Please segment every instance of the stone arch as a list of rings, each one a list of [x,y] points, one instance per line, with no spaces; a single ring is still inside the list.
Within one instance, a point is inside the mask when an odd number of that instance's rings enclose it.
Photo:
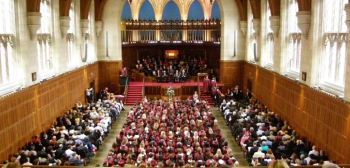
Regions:
[[[122,10],[121,19],[124,20],[130,20],[132,19],[131,8],[129,3],[127,2],[125,2]]]
[[[213,4],[211,12],[211,17],[210,19],[212,20],[217,19],[221,20],[221,10],[216,0]],[[217,12],[219,13],[216,13]]]
[[[181,20],[187,20],[188,18],[188,12],[190,7],[194,0],[173,0],[177,5],[179,7],[181,18]]]
[[[162,20],[181,20],[181,16],[179,8],[175,2],[171,1],[170,1],[164,6],[162,16]],[[176,15],[177,14],[179,15],[174,17],[176,18],[171,17],[173,16],[168,16],[166,12],[164,11],[169,11],[170,9],[170,13],[174,14],[174,13],[174,12],[178,12],[179,13],[175,13]]]
[[[205,20],[206,18],[205,19],[205,14],[203,8],[203,7],[199,1],[193,1],[191,5],[190,6],[188,14],[188,20],[197,20],[197,19],[201,20]],[[193,11],[194,12],[197,12],[197,18],[193,18],[195,17],[193,16],[190,16],[192,12],[192,15],[194,15]],[[199,15],[202,15],[200,16],[199,17],[198,19],[198,14]],[[195,11],[196,9],[200,11]],[[200,12],[202,13],[199,13]]]
[[[144,1],[141,6],[139,11],[139,15],[138,20],[155,20],[155,13],[153,5],[149,2],[151,1]],[[144,13],[144,14],[141,13],[145,12]],[[153,17],[152,15],[153,13]]]

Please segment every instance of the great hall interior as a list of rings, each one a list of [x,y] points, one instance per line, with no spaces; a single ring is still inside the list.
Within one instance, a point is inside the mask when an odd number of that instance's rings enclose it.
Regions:
[[[238,86],[244,95],[250,90],[252,97],[289,124],[300,137],[304,137],[318,148],[324,150],[330,158],[340,164],[350,163],[350,72],[350,51],[350,43],[347,39],[350,26],[350,0],[0,0],[0,37],[0,162],[7,160],[36,136],[50,129],[55,122],[78,102],[87,103],[86,89],[92,88],[92,95],[98,95],[99,91],[108,88],[108,92],[118,95],[125,105],[133,105],[145,97],[167,100],[166,89],[174,84],[175,96],[185,100],[196,92],[205,96],[201,87],[204,75],[214,75],[223,98],[227,90]],[[173,4],[179,15],[180,19],[165,19],[168,4]],[[203,16],[189,20],[194,3],[200,7]],[[143,7],[147,3],[150,7],[152,18],[146,18]],[[220,18],[212,17],[213,5],[219,8]],[[186,70],[186,78],[176,78],[175,73]],[[130,10],[130,19],[123,19],[122,14],[125,9]],[[169,74],[165,77],[157,77],[159,71],[165,73]],[[140,90],[130,91],[133,86]],[[128,113],[130,109],[126,109],[123,113]],[[218,108],[211,103],[211,108]],[[169,65],[175,68],[170,71]]]

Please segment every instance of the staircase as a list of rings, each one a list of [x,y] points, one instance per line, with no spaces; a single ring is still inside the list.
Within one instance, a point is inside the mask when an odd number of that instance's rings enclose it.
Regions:
[[[209,94],[203,93],[203,86],[200,86],[201,94],[200,93],[200,98],[201,100],[206,99],[211,106],[215,105],[215,101],[212,99],[210,94],[208,93]]]
[[[135,86],[129,85],[128,89],[126,102],[125,105],[134,105],[136,101],[141,101],[142,99],[142,86]]]

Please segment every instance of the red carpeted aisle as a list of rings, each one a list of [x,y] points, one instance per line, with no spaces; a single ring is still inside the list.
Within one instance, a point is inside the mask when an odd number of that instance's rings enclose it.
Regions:
[[[210,94],[208,93],[209,94],[203,93],[203,86],[200,86],[201,92],[200,98],[201,100],[206,99],[210,105],[215,105],[215,103],[213,99],[212,99]]]
[[[142,84],[141,86],[135,85],[129,85],[128,89],[126,102],[125,105],[134,105],[136,101],[141,101],[142,97]]]

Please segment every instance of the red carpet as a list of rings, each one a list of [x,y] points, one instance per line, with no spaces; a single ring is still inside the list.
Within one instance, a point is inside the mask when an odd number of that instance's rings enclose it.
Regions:
[[[145,86],[163,86],[167,87],[172,86],[172,87],[185,86],[197,86],[197,82],[193,82],[177,83],[166,83],[150,82],[145,82]],[[141,82],[135,82],[131,81],[129,84],[129,86],[142,86],[143,83]],[[203,83],[201,82],[198,84],[201,86],[203,86]],[[219,83],[216,84],[221,87],[222,85]]]
[[[126,105],[134,105],[136,101],[140,101],[142,98],[142,85],[140,86],[130,86],[128,87],[127,98],[125,104]]]
[[[201,92],[200,98],[201,100],[206,99],[211,106],[215,105],[215,103],[213,99],[212,99],[210,94],[207,94],[203,93],[203,86],[200,86]]]

